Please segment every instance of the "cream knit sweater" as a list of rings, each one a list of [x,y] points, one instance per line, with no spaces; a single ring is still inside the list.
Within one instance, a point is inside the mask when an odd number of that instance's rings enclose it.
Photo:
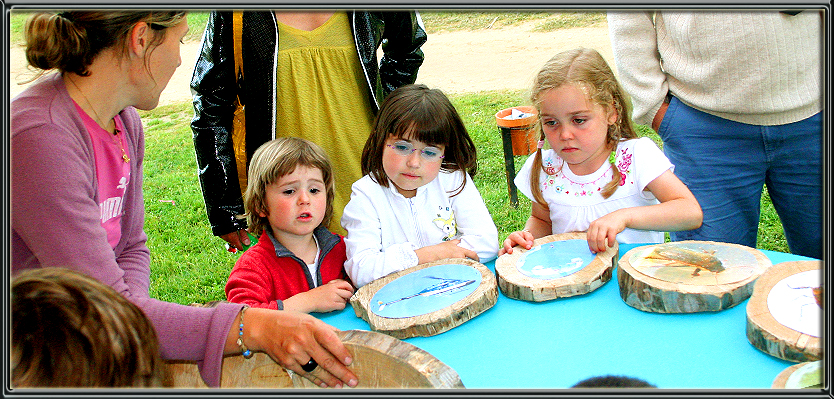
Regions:
[[[821,69],[822,19],[818,10],[806,10],[794,17],[772,10],[735,12],[714,11],[676,12],[608,12],[608,21],[615,63],[621,84],[632,98],[635,123],[650,125],[668,91],[685,103],[699,110],[734,121],[758,125],[779,125],[802,120],[819,112],[821,107]]]

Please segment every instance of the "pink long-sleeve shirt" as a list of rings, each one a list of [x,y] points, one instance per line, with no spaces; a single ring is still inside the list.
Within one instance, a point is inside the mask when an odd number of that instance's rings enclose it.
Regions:
[[[101,223],[94,152],[91,140],[59,74],[55,73],[44,77],[11,101],[11,263],[12,273],[28,268],[47,267],[63,267],[87,274],[109,285],[143,310],[152,322],[159,339],[163,358],[197,362],[203,379],[210,386],[219,386],[223,353],[228,334],[241,305],[224,303],[214,308],[193,307],[155,300],[149,296],[150,257],[144,230],[144,205],[142,191],[142,168],[144,156],[144,134],[139,116],[134,108],[128,107],[120,113],[125,129],[125,138],[130,154],[130,177],[124,196],[120,239],[114,249],[108,242],[107,234]]]

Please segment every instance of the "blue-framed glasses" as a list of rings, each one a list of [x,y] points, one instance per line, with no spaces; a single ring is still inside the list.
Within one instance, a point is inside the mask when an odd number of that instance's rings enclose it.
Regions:
[[[439,162],[443,157],[444,159],[443,151],[438,148],[430,146],[428,146],[420,150],[420,154],[423,159],[429,162]],[[412,144],[406,141],[397,141],[392,144],[388,144],[387,146],[392,149],[398,154],[402,156],[408,156],[417,150]]]

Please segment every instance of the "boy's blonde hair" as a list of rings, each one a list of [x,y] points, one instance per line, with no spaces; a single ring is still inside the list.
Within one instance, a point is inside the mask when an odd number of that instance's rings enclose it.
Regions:
[[[589,100],[603,107],[606,112],[616,112],[617,120],[608,127],[606,144],[609,150],[615,150],[620,140],[637,138],[638,136],[632,125],[630,114],[630,108],[625,91],[621,87],[609,66],[601,55],[594,49],[578,48],[559,53],[544,65],[535,78],[530,97],[531,101],[538,111],[539,117],[536,127],[540,134],[540,140],[545,140],[545,135],[541,125],[541,106],[542,98],[547,91],[569,84],[575,85],[586,93]],[[541,149],[538,149],[535,155],[530,176],[530,183],[535,200],[546,207],[546,203],[539,189],[539,174],[534,171],[541,170],[546,172],[542,164]],[[610,197],[616,190],[621,180],[622,176],[617,167],[613,166],[613,178],[601,191],[604,198]]]
[[[266,202],[266,187],[282,177],[292,173],[299,166],[304,166],[321,170],[326,192],[326,208],[325,215],[320,225],[325,227],[329,224],[333,214],[334,184],[334,178],[330,161],[324,150],[316,144],[307,140],[295,137],[284,137],[275,139],[265,143],[255,151],[250,162],[248,177],[248,184],[245,195],[244,202],[249,230],[256,236],[260,236],[265,229],[270,226],[267,217],[258,216],[262,212],[268,214],[268,208]]]
[[[49,267],[24,270],[13,277],[11,287],[11,383],[13,388],[34,387],[156,387],[169,386],[159,348],[157,336],[152,324],[140,309],[110,287],[89,276],[63,268]]]

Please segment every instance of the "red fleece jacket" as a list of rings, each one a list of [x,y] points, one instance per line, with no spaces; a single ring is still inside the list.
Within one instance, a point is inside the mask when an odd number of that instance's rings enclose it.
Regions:
[[[313,231],[319,243],[321,253],[317,276],[311,276],[305,263],[273,238],[271,233],[264,231],[257,243],[244,252],[235,264],[225,288],[227,298],[230,302],[246,304],[258,308],[283,309],[283,300],[314,288],[312,282],[314,278],[318,287],[334,279],[348,279],[344,271],[344,263],[346,259],[346,251],[343,237],[329,232],[322,226]]]

